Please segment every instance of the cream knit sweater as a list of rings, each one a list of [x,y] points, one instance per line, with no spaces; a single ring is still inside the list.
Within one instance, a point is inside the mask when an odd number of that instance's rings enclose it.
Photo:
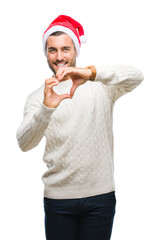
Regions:
[[[95,81],[88,81],[77,88],[72,99],[66,99],[61,102],[59,106],[55,109],[48,108],[43,105],[43,96],[44,84],[37,90],[30,94],[26,101],[23,120],[17,132],[17,140],[22,151],[27,151],[37,146],[44,135],[46,138],[46,145],[43,159],[48,168],[42,177],[44,185],[44,196],[49,198],[58,199],[80,198],[97,195],[110,192],[115,190],[114,175],[113,150],[112,116],[112,112],[115,101],[121,96],[128,92],[132,91],[136,87],[142,82],[143,76],[140,70],[131,66],[121,65],[114,66],[108,65],[106,66],[96,66],[97,73]],[[69,90],[72,84],[72,80],[67,80],[59,83],[54,89],[58,94],[66,93],[67,89]]]

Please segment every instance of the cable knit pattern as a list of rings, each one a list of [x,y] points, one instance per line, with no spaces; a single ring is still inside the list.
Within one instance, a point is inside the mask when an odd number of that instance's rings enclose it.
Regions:
[[[112,113],[114,104],[117,99],[126,93],[131,91],[142,82],[143,76],[140,70],[131,66],[122,65],[118,66],[96,66],[97,73],[95,81],[88,81],[77,88],[73,98],[63,100],[57,108],[48,108],[43,105],[43,98],[44,84],[37,90],[32,93],[27,99],[24,110],[24,118],[17,132],[17,140],[22,151],[27,151],[37,146],[44,135],[46,138],[46,144],[43,159],[47,166],[47,171],[43,174],[42,179],[44,186],[44,196],[49,198],[58,199],[78,198],[92,196],[110,192],[115,190],[114,175],[113,148]],[[69,92],[72,85],[72,80],[68,80],[60,82],[54,89],[59,94]]]

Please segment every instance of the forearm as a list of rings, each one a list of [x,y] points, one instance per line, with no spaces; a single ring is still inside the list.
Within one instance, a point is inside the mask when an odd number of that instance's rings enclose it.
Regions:
[[[23,120],[17,132],[17,139],[19,146],[20,147],[22,151],[27,151],[33,148],[38,145],[44,135],[44,133],[51,119],[51,116],[53,112],[55,109],[49,108],[47,108],[42,104],[41,108],[35,113],[31,115],[27,115]]]
[[[92,82],[102,82],[104,85],[109,86],[110,86],[109,90],[110,94],[111,97],[112,95],[112,101],[115,102],[118,98],[127,93],[132,91],[135,88],[142,82],[144,78],[142,72],[138,69],[132,66],[126,65],[117,65],[113,66],[111,65],[105,65],[107,66],[96,67],[96,77],[94,81]]]
[[[128,90],[133,90],[131,89],[137,86],[141,83],[143,79],[143,75],[141,71],[138,69],[134,67],[127,65],[117,65],[113,66],[111,65],[108,65],[104,66],[96,67],[96,77],[94,81],[100,81],[105,84],[110,85],[116,85],[117,87],[121,87],[128,88]]]

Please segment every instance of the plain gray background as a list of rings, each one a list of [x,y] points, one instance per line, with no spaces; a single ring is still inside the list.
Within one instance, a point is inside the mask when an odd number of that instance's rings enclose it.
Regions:
[[[141,69],[145,78],[144,82],[135,90],[119,99],[116,103],[114,110],[114,147],[116,191],[117,197],[117,209],[112,236],[112,240],[123,239],[123,240],[160,239],[159,224],[160,207],[159,184],[160,180],[159,173],[159,165],[160,157],[159,148],[160,122],[159,105],[160,101],[159,94],[160,79],[159,66],[160,46],[159,24],[160,20],[158,0],[146,1],[140,0],[84,1],[66,0],[56,1],[51,0],[42,1],[38,0],[30,1],[11,0],[1,3],[0,9],[1,41],[0,47],[1,67],[0,73],[1,81],[0,99],[1,119],[0,129],[1,137],[0,186],[1,191],[0,206],[0,239],[7,240],[11,239],[24,240],[32,239],[44,240],[43,184],[40,179],[46,168],[42,160],[45,142],[44,138],[38,147],[24,154],[19,148],[16,139],[16,132],[22,120],[24,104],[28,95],[40,86],[51,74],[42,51],[42,37],[43,33],[54,18],[61,14],[70,15],[82,24],[88,39],[87,43],[82,45],[80,56],[77,61],[77,66],[81,67],[93,64],[97,65],[108,64],[129,64]]]

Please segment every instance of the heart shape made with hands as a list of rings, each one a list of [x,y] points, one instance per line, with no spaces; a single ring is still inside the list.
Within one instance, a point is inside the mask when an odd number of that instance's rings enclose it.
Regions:
[[[56,90],[54,86],[54,88],[56,93],[59,94],[66,94],[66,93],[71,95],[72,96],[73,96],[75,92],[77,87],[80,85],[84,84],[89,78],[90,80],[91,70],[86,68],[69,67],[65,68],[61,67],[63,68],[59,68],[56,74],[56,77],[59,82],[58,86],[57,84],[57,88]],[[68,80],[65,80],[66,76],[70,77],[69,78]],[[67,83],[67,84],[64,83],[68,82]],[[68,89],[65,88],[69,87],[68,88]],[[70,82],[68,81],[70,80]],[[62,90],[63,88],[63,92]],[[69,85],[68,83],[69,82]],[[63,83],[65,84],[62,84]],[[62,86],[63,85],[65,86]],[[57,91],[59,92],[56,92]]]
[[[65,94],[71,94],[69,95],[73,96],[78,86],[79,86],[85,83],[87,81],[81,78],[77,77],[73,79],[73,77],[69,78],[71,79],[63,80],[59,81],[58,85],[54,86],[53,89],[54,90],[56,94],[60,95]]]
[[[56,94],[60,95],[65,94],[70,94],[70,91],[73,85],[73,83],[71,79],[67,80],[64,80],[59,82],[58,85],[54,86],[53,89],[54,90]]]

